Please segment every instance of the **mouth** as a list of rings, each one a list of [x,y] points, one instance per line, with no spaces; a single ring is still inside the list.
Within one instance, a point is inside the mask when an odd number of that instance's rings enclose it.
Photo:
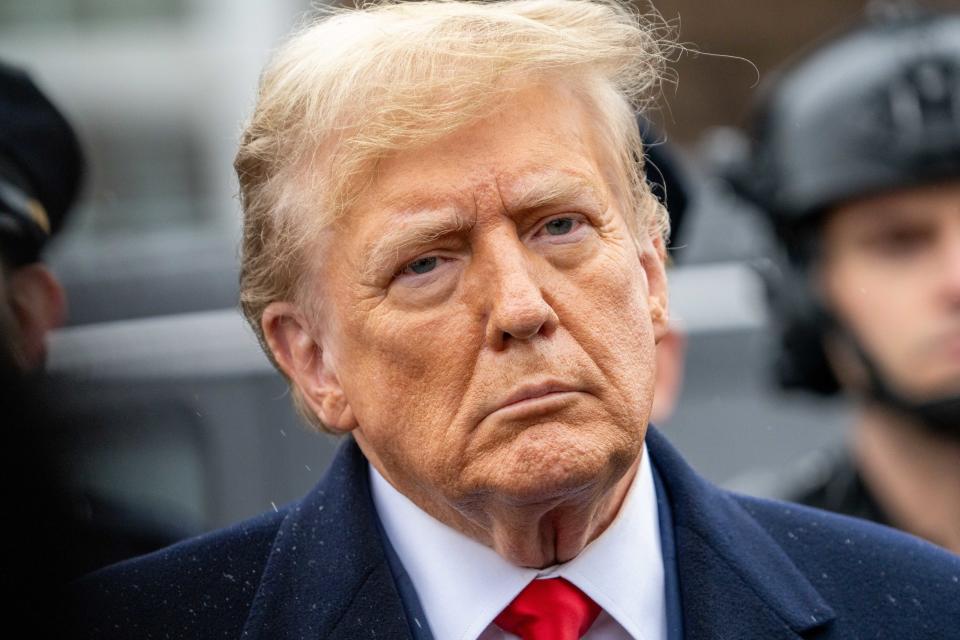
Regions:
[[[538,383],[522,385],[511,392],[503,400],[499,402],[490,414],[519,414],[533,412],[554,410],[558,406],[569,401],[576,394],[580,393],[580,389],[571,385],[555,381],[547,381]]]

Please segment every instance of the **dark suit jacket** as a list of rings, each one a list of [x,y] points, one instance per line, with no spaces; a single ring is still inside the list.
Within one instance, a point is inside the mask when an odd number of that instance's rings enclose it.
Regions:
[[[313,638],[335,639],[424,637],[424,627],[414,595],[399,585],[387,556],[369,491],[367,464],[353,440],[347,440],[320,484],[301,501],[254,519],[100,571],[78,583],[79,630],[95,638]],[[706,482],[691,469],[652,427],[646,442],[672,511],[685,638],[774,639],[818,638],[960,639],[960,559],[919,540],[880,526],[790,504],[732,495]]]

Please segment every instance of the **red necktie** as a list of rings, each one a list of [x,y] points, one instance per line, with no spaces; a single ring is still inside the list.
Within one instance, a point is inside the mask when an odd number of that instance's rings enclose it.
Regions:
[[[494,622],[502,629],[519,637],[523,640],[579,640],[599,615],[601,608],[574,585],[562,578],[533,580],[497,617]]]

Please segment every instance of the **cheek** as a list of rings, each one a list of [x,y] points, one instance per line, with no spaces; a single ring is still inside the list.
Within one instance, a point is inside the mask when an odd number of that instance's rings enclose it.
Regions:
[[[602,373],[617,398],[609,406],[625,406],[633,421],[637,417],[631,413],[638,409],[648,412],[655,376],[655,341],[648,302],[646,277],[638,258],[627,249],[594,261],[572,281],[576,291],[568,292],[566,308],[562,310],[561,321],[566,324],[574,337]]]
[[[577,296],[591,306],[596,319],[597,328],[606,329],[610,338],[628,340],[641,334],[646,338],[646,333],[652,334],[646,277],[638,256],[628,247],[618,247],[617,250],[600,255],[584,267],[573,279],[579,291]]]
[[[857,338],[874,357],[891,364],[890,359],[900,357],[903,351],[907,350],[922,328],[923,305],[919,296],[923,288],[904,282],[902,277],[886,277],[875,269],[854,268],[854,266],[838,266],[829,284],[828,293],[831,304],[842,322],[852,330]]]
[[[357,328],[347,340],[350,347],[343,362],[341,382],[361,427],[370,439],[380,439],[392,449],[406,450],[405,443],[410,442],[420,455],[434,444],[440,446],[450,435],[447,428],[460,403],[471,376],[475,359],[470,352],[480,344],[475,328],[470,326],[470,314],[463,310],[445,309],[411,313],[375,310],[351,324]]]

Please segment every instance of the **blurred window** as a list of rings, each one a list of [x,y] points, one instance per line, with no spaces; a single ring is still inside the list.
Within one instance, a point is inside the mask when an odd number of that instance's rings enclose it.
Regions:
[[[89,177],[85,211],[76,217],[77,231],[97,233],[118,230],[142,231],[203,223],[215,217],[208,195],[210,179],[205,173],[202,142],[187,126],[147,126],[142,128],[121,130],[100,128],[89,132],[85,139],[92,169]]]

